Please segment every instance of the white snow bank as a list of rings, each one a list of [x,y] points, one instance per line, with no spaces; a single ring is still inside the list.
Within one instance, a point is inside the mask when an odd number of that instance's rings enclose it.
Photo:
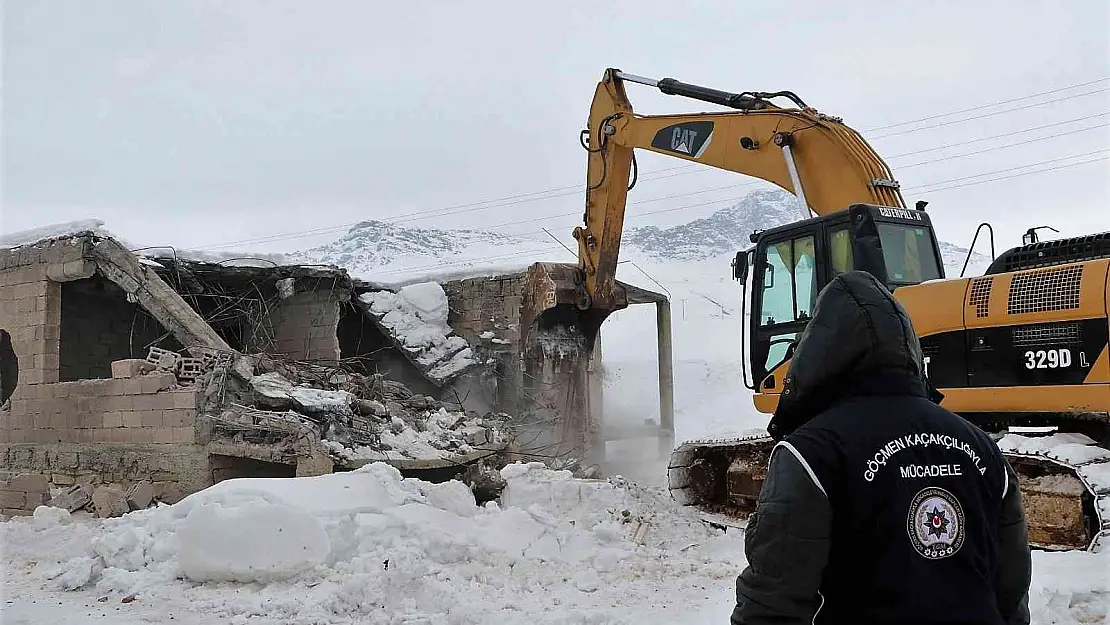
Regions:
[[[264,582],[288,578],[323,562],[330,550],[329,539],[320,522],[306,510],[290,505],[252,502],[244,505],[219,506],[215,505],[201,506],[186,517],[179,530],[179,560],[182,571],[187,578],[196,581]]]
[[[390,466],[377,462],[356,471],[309,478],[227,480],[172,505],[138,511],[120,518],[69,523],[12,521],[1,526],[10,561],[36,562],[30,573],[63,588],[90,588],[99,593],[138,594],[138,601],[160,601],[185,594],[194,610],[232,622],[257,615],[286,623],[628,623],[627,607],[659,599],[658,583],[693,576],[698,584],[728,585],[743,564],[739,538],[706,527],[687,512],[668,503],[665,492],[642,490],[618,480],[585,482],[535,464],[505,469],[512,495],[504,503],[477,507],[468,489],[458,481],[435,484],[404,478]],[[218,582],[254,582],[248,593]],[[579,493],[579,501],[559,501],[555,493]],[[182,578],[200,585],[183,585]]]

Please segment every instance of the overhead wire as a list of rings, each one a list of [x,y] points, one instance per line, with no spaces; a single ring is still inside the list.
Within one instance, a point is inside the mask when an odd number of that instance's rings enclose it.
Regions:
[[[375,220],[392,224],[405,223],[429,218],[451,216],[580,194],[582,190],[579,184],[435,208],[408,213],[392,218]],[[309,236],[341,232],[368,220],[353,222],[299,231],[238,240],[203,246],[197,249],[219,249],[236,246],[305,238]],[[1089,81],[1038,93],[889,125],[862,131],[867,132],[896,127],[1002,105],[1107,81],[1110,77]],[[1109,91],[1108,87],[1100,89],[980,115],[873,137],[875,139],[921,131],[1026,109]],[[645,172],[639,177],[645,181],[665,179],[683,175],[713,171],[711,167],[699,167],[700,163],[690,163]],[[1108,114],[1104,112],[1098,114],[968,141],[891,156],[890,159],[1023,133],[1085,120]],[[666,176],[651,176],[656,173],[676,172]]]
[[[959,182],[974,178],[1019,170],[1110,151],[1110,148],[1091,152],[1053,159],[1044,160],[1024,165],[939,181],[905,189],[909,191],[921,191],[931,193],[969,186],[973,186],[1080,166],[1110,159],[1110,155],[1093,159],[993,178],[955,185],[942,186],[952,182]],[[376,271],[380,275],[415,272],[443,267],[461,266],[479,262],[514,259],[534,254],[556,251],[562,249],[557,247],[546,247],[487,257],[479,257],[456,261],[440,262],[422,266]],[[725,201],[735,201],[735,197],[723,200],[719,200],[663,209],[635,215],[627,219],[633,219],[655,214],[675,211]],[[523,237],[536,232],[516,235]]]

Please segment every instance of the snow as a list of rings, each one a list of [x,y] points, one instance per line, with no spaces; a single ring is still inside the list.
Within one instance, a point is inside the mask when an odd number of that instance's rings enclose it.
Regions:
[[[83,232],[104,233],[102,227],[105,222],[98,219],[84,219],[74,221],[47,225],[36,228],[0,235],[0,249],[31,245],[41,241],[75,235]]]
[[[5,588],[8,596],[4,622],[41,622],[60,617],[69,623],[176,622],[201,625],[212,623],[281,623],[295,625],[437,623],[466,624],[643,624],[685,622],[699,625],[726,622],[732,606],[734,578],[745,565],[742,531],[725,533],[702,524],[688,509],[676,506],[662,489],[644,487],[622,479],[582,480],[535,463],[510,465],[501,471],[508,483],[501,502],[477,506],[467,487],[456,481],[435,484],[404,478],[389,465],[374,463],[355,471],[315,477],[227,480],[178,502],[103,520],[41,509],[34,515],[0,524],[0,535],[6,548]],[[1110,606],[1110,554],[1035,552],[1031,605],[1034,622],[1068,623],[1097,622]]]
[[[179,531],[179,560],[182,572],[186,578],[195,581],[267,582],[291,577],[323,562],[330,550],[330,542],[320,522],[304,509],[286,504],[253,501],[249,499],[236,505],[202,505],[186,517]]]
[[[230,266],[263,267],[285,264],[291,261],[285,255],[269,253],[256,253],[240,250],[228,250],[217,252],[201,250],[191,250],[169,246],[153,245],[136,245],[118,236],[106,228],[103,220],[92,218],[46,225],[31,229],[0,235],[0,249],[28,246],[40,242],[89,232],[97,236],[114,239],[122,246],[139,254],[139,262],[151,266],[161,266],[152,257],[157,256],[202,262],[219,263]]]
[[[105,595],[113,602],[133,593],[139,606],[157,604],[183,624],[215,617],[227,622],[338,623],[631,623],[643,620],[645,606],[681,615],[690,596],[726,592],[742,561],[740,538],[707,527],[686,511],[669,504],[664,491],[643,489],[620,480],[584,481],[534,465],[510,466],[503,473],[513,494],[503,503],[477,507],[468,489],[459,482],[435,484],[404,478],[390,466],[377,462],[355,471],[310,478],[227,480],[172,505],[134,512],[118,519],[100,520],[87,517],[63,525],[47,515],[35,520],[17,519],[0,525],[10,565],[43,586],[29,595],[88,602]],[[34,614],[22,591],[14,614]],[[552,494],[578,494],[573,501]]]

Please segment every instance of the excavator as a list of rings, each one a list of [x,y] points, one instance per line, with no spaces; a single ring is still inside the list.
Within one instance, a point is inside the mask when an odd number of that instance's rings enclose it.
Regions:
[[[1110,362],[1108,306],[1110,299],[1110,232],[1057,240],[1039,240],[1033,227],[1019,245],[996,257],[982,276],[947,278],[925,200],[908,208],[890,168],[859,133],[834,116],[817,111],[791,91],[732,93],[666,78],[655,80],[608,68],[597,85],[581,143],[588,153],[584,223],[572,231],[578,245],[578,265],[538,263],[533,266],[534,297],[526,298],[524,316],[539,327],[571,329],[591,348],[605,318],[628,305],[627,294],[616,278],[627,196],[637,177],[634,150],[639,149],[760,179],[782,188],[798,199],[799,221],[751,233],[752,248],[736,252],[730,271],[750,305],[742,384],[752,391],[755,409],[770,416],[775,410],[792,354],[821,288],[840,272],[864,269],[886,285],[909,313],[921,343],[929,381],[945,396],[941,404],[987,431],[1019,474],[1032,547],[1047,550],[1098,550],[1110,538]],[[763,431],[735,438],[684,441],[671,451],[667,477],[671,496],[681,504],[694,507],[708,523],[740,528],[754,509],[774,441]],[[665,93],[726,108],[722,111],[661,115],[635,114],[625,91],[629,82]]]

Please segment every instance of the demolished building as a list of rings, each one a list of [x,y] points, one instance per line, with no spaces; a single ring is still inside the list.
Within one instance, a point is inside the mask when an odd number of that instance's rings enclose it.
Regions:
[[[116,508],[139,484],[148,486],[153,500],[171,501],[227,478],[316,475],[381,460],[405,470],[453,477],[461,466],[491,457],[503,461],[511,451],[529,458],[546,455],[547,449],[531,449],[516,436],[522,416],[535,415],[552,431],[567,422],[599,439],[600,383],[596,374],[596,356],[568,360],[530,342],[521,330],[520,303],[526,292],[524,274],[386,289],[352,279],[344,269],[332,266],[215,263],[182,259],[172,250],[139,256],[102,232],[81,231],[0,250],[0,327],[11,340],[10,356],[0,344],[0,478],[29,474],[43,475],[54,489],[100,484],[111,485]],[[13,490],[30,510],[39,496]],[[28,509],[0,507],[4,514],[27,513]],[[575,447],[567,456],[585,455]]]

